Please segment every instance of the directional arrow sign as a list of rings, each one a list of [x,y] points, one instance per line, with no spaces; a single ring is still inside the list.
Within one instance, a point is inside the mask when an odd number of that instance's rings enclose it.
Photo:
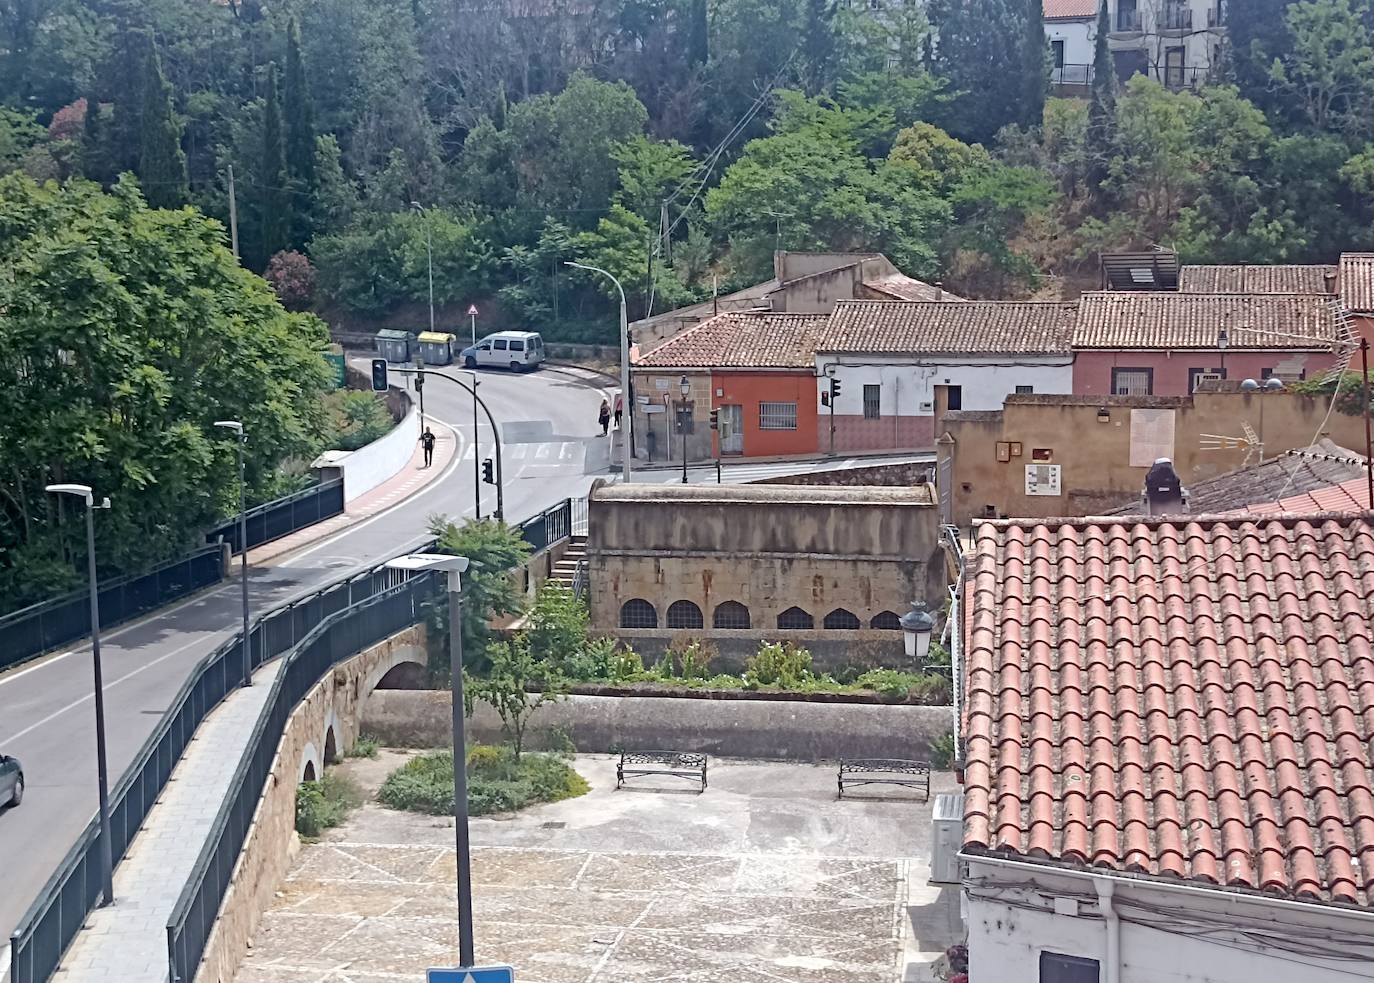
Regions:
[[[509,966],[488,966],[451,969],[432,968],[427,971],[427,983],[514,983],[515,977],[513,968]]]

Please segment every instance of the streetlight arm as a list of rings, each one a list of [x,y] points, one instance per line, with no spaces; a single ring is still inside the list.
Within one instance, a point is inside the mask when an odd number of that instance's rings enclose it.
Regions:
[[[619,312],[621,353],[621,398],[626,411],[624,418],[628,427],[621,430],[622,444],[622,481],[627,484],[632,480],[631,461],[633,450],[634,409],[631,401],[629,365],[629,335],[626,296],[620,281],[611,273],[599,267],[572,261],[565,261],[565,265],[603,275],[614,283],[620,295],[620,308]]]
[[[427,378],[447,380],[472,394],[474,400],[482,409],[492,430],[495,446],[495,472],[498,503],[496,519],[504,521],[504,491],[502,471],[502,454],[500,433],[493,416],[486,404],[477,393],[475,385],[471,386],[455,377],[436,372],[428,374]],[[415,374],[416,370],[410,369],[396,369],[397,372],[404,375]]]
[[[613,282],[619,292],[622,304],[626,303],[624,290],[620,282],[615,276],[604,269],[586,264],[570,261],[565,261],[565,265],[576,268],[592,272],[598,273],[605,276]]]

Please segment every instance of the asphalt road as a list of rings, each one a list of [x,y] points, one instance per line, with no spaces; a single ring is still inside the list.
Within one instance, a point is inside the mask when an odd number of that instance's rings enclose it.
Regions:
[[[0,969],[8,962],[8,935],[96,810],[96,769],[90,649],[85,645],[0,675],[0,750],[20,757],[28,784],[22,807],[0,811]],[[109,770],[113,787],[198,661],[237,628],[241,615],[237,580],[232,580],[140,622],[104,634],[102,644]],[[503,429],[507,519],[519,521],[569,496],[584,495],[594,477],[584,474],[584,440],[593,440],[602,379],[545,370],[527,375],[483,371],[479,391]],[[339,577],[404,552],[426,538],[426,520],[431,514],[466,515],[473,507],[472,401],[459,387],[432,379],[425,391],[425,412],[434,420],[453,425],[459,437],[459,454],[441,478],[401,505],[250,573],[250,602],[256,611],[304,595]],[[491,455],[490,430],[480,427],[480,456]],[[494,490],[487,486],[482,512],[489,515],[495,504]]]

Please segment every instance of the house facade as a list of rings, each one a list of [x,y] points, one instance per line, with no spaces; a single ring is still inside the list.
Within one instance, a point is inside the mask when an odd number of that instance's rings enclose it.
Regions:
[[[1214,78],[1221,66],[1226,0],[1107,0],[1109,20],[1108,46],[1118,80],[1124,82],[1136,74],[1147,75],[1172,89],[1197,88]],[[1085,94],[1092,80],[1098,9],[1094,0],[1043,0],[1044,27],[1053,60],[1052,81],[1064,94]]]

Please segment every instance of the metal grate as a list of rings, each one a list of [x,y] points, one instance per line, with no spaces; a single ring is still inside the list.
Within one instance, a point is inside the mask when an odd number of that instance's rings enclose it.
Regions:
[[[881,384],[876,385],[863,385],[863,416],[867,419],[880,419],[881,393]]]
[[[704,627],[704,621],[701,609],[693,602],[686,600],[678,600],[669,606],[666,617],[666,626],[670,629],[700,629]]]
[[[635,598],[627,601],[622,605],[620,613],[620,627],[630,629],[653,629],[658,627],[657,613],[655,607],[645,599]]]
[[[795,606],[780,613],[777,618],[777,628],[784,630],[809,630],[814,628],[814,618],[807,612]]]
[[[827,630],[856,630],[861,628],[861,623],[856,615],[846,609],[836,608],[826,615],[823,621],[823,627]]]
[[[901,630],[900,618],[894,612],[888,611],[883,611],[873,617],[870,622],[870,628],[878,630]]]
[[[716,607],[713,617],[713,628],[720,629],[742,630],[751,628],[751,618],[749,610],[744,604],[734,601],[725,601]]]
[[[760,402],[759,407],[760,430],[797,430],[797,404],[793,402]]]

